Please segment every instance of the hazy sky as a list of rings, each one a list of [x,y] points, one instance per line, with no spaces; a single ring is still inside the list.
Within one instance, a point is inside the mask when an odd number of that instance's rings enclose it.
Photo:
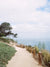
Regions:
[[[13,27],[13,31],[14,33],[18,33],[18,37],[27,38],[50,38],[50,0],[0,0],[0,23],[5,22],[5,21],[11,23],[12,27]]]

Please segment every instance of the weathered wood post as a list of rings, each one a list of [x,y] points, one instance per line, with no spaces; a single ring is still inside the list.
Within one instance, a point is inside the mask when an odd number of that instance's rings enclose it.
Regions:
[[[48,67],[50,67],[50,62],[48,62]]]
[[[42,55],[41,51],[39,51],[38,56],[40,58],[38,58],[40,66],[42,63]]]
[[[22,46],[21,48],[23,48],[23,43]]]
[[[36,52],[34,47],[33,52],[33,56],[35,57]]]
[[[32,46],[31,48],[31,54],[32,52]]]
[[[20,44],[21,49],[22,48],[22,44]]]

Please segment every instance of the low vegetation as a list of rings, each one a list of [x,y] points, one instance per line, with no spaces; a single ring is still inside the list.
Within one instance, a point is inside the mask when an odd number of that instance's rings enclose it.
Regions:
[[[12,42],[16,42],[12,39],[0,37],[0,41],[8,43]]]
[[[0,41],[2,41],[8,43],[9,43],[9,39],[1,37],[0,36]]]
[[[22,44],[18,45],[15,46],[19,47],[24,48],[26,47]]]
[[[8,64],[8,62],[12,57],[12,55],[13,57],[16,51],[13,47],[8,46],[8,45],[1,42],[0,43],[0,67],[6,67],[6,64]]]
[[[31,45],[27,46],[26,45],[26,50],[30,52],[31,52]]]
[[[31,45],[26,46],[28,45],[24,46],[26,49],[28,51],[33,54],[36,54],[34,56],[36,57],[34,57],[38,62],[39,60],[39,56],[38,55],[40,51],[41,55],[42,65],[48,66],[50,61],[50,55],[49,51],[45,50],[45,43],[43,41],[42,45],[40,41],[38,45],[39,46],[35,45],[33,48]],[[22,47],[23,48],[22,46],[24,45],[17,45],[18,47]]]
[[[40,50],[42,54],[41,53],[43,63],[47,66],[48,66],[48,64],[50,61],[50,55],[49,51],[45,50],[45,44],[44,43],[42,44],[39,42],[38,46],[35,46],[33,47],[29,45],[30,46],[26,46],[27,51],[28,51],[32,53],[33,53],[34,49],[36,53],[35,53],[37,58],[39,57],[37,56]]]
[[[12,32],[12,27],[11,26],[10,23],[7,22],[4,22],[0,24],[0,67],[6,67],[6,65],[10,59],[12,58],[12,56],[14,56],[15,53],[17,51],[13,47],[9,46],[8,45],[11,45],[12,43],[16,42],[12,39],[10,39],[6,37],[10,35],[11,36],[12,35],[14,38],[17,38],[17,33],[15,34]],[[9,44],[7,45],[7,44]],[[5,44],[6,43],[6,44]],[[11,43],[11,44],[10,43]]]
[[[46,50],[42,50],[42,54],[43,60],[46,66],[47,65],[48,67],[48,63],[50,62],[50,53]]]

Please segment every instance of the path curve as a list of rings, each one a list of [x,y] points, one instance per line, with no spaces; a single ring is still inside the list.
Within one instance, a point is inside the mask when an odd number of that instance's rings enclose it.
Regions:
[[[15,55],[9,62],[7,66],[8,67],[43,67],[37,64],[39,63],[37,62],[36,61],[33,57],[32,54],[27,51],[26,50],[26,49],[21,48],[14,46],[17,51],[15,54]]]

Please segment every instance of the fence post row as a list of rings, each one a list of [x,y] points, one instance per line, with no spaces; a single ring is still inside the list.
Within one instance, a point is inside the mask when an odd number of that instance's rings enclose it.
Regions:
[[[48,62],[48,67],[50,67],[50,62]]]
[[[40,66],[42,63],[42,55],[41,51],[39,51],[38,56],[40,58],[38,58]]]
[[[31,54],[32,52],[32,47],[31,49]]]
[[[35,57],[36,52],[34,47],[33,52],[33,56]]]

